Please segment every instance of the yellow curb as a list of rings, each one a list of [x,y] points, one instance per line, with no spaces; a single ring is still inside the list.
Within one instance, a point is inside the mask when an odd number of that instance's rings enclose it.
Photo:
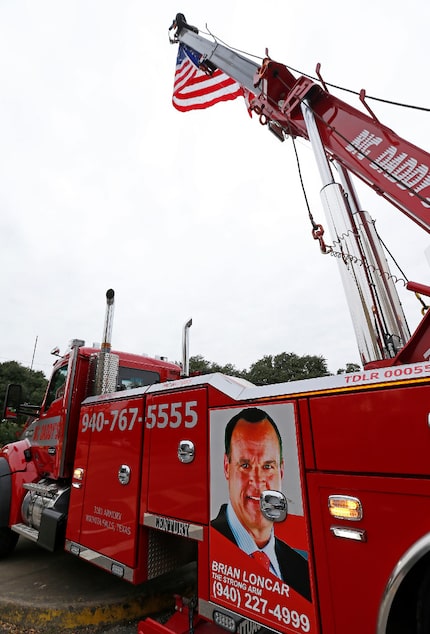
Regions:
[[[161,611],[172,605],[172,595],[168,596],[146,596],[131,598],[121,603],[99,606],[88,606],[78,609],[73,606],[66,606],[62,609],[54,608],[41,608],[20,606],[5,604],[1,605],[1,619],[11,624],[27,628],[35,628],[39,634],[57,634],[61,632],[69,632],[78,627],[110,625],[118,624],[127,620],[136,620]]]

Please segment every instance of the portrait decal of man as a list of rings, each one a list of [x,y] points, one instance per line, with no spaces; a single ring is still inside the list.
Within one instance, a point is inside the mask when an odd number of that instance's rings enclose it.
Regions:
[[[307,600],[311,600],[309,572],[307,559],[303,554],[275,536],[273,523],[264,516],[260,508],[260,494],[267,489],[281,491],[285,468],[282,439],[276,423],[267,412],[255,407],[250,407],[242,410],[233,416],[226,425],[224,435],[224,474],[228,487],[229,499],[227,503],[222,504],[217,515],[211,522],[211,526],[235,544],[272,574],[277,576]]]

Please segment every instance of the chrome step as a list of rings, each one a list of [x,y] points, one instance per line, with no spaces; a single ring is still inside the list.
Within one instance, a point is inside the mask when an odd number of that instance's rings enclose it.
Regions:
[[[34,542],[38,542],[39,532],[35,529],[22,523],[11,525],[11,530],[17,533]]]
[[[54,497],[58,492],[58,488],[56,484],[47,484],[34,482],[32,483],[23,483],[23,488],[30,491],[40,493],[45,495]]]

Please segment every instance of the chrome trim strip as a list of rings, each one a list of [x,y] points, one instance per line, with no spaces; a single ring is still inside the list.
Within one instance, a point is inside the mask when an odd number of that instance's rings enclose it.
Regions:
[[[73,347],[72,357],[71,360],[69,358],[70,370],[69,375],[66,381],[65,388],[68,393],[66,407],[66,412],[61,451],[61,455],[59,469],[59,477],[65,477],[65,464],[67,445],[68,429],[69,431],[72,402],[74,391],[78,359],[79,355],[79,348],[78,341],[75,341],[77,345]]]
[[[386,630],[389,614],[393,601],[402,582],[413,567],[422,557],[430,552],[430,533],[427,533],[408,549],[404,555],[399,560],[393,570],[387,583],[379,609],[376,634],[386,634]]]
[[[116,560],[110,558],[88,548],[87,548],[76,542],[66,539],[65,544],[65,550],[83,559],[92,563],[116,576],[120,576],[112,572],[112,567],[115,566],[123,570],[124,574],[120,577],[130,582],[133,582],[133,569]]]
[[[144,513],[143,525],[174,535],[198,541],[203,541],[204,535],[203,526],[193,524],[164,516],[157,515],[150,513]]]

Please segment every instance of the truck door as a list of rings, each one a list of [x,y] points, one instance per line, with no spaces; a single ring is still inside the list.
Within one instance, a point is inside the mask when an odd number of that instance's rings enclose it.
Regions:
[[[130,568],[136,567],[138,531],[140,479],[143,444],[143,396],[133,398],[121,397],[114,400],[96,401],[83,406],[81,415],[67,535],[67,539],[107,558],[120,562]]]
[[[148,466],[147,472],[148,486],[147,511],[155,515],[166,516],[187,522],[203,524],[208,522],[207,413],[207,396],[206,387],[178,392],[147,395],[145,425],[150,437],[145,450],[145,459]]]
[[[210,410],[210,486],[211,518],[209,534],[209,603],[203,606],[203,614],[224,626],[232,617],[231,631],[242,632],[241,621],[252,620],[277,631],[290,632],[316,632],[315,612],[311,592],[311,562],[301,450],[297,422],[298,414],[294,401],[274,404],[258,403]],[[264,490],[272,492],[268,498],[285,503],[286,515],[265,517],[261,511],[260,497]]]

